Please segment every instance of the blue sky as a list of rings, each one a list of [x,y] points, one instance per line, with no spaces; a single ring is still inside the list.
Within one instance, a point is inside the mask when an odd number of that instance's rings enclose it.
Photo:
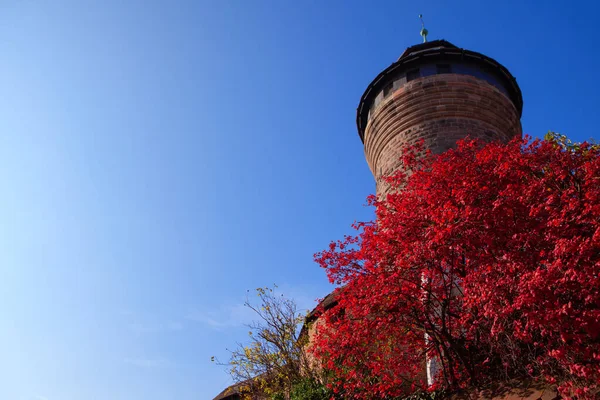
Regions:
[[[211,355],[227,359],[226,348],[246,339],[249,314],[241,306],[247,290],[276,283],[305,308],[330,290],[324,274],[312,261],[312,254],[349,231],[351,221],[370,218],[371,211],[362,205],[374,186],[354,124],[357,103],[366,85],[407,47],[420,42],[418,14],[423,13],[432,39],[442,38],[497,59],[516,76],[524,94],[523,129],[535,137],[552,128],[578,140],[596,136],[600,94],[597,5],[591,2],[376,1],[127,1],[5,0],[0,3],[0,383],[0,398],[14,400],[123,400],[210,399],[231,382],[223,369],[210,363]]]

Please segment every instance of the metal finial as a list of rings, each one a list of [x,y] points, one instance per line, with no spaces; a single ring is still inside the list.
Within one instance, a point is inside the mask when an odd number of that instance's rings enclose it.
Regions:
[[[428,30],[425,28],[422,14],[419,14],[419,19],[420,17],[422,27],[420,33],[420,34],[423,38],[423,43],[427,42],[427,40]]]

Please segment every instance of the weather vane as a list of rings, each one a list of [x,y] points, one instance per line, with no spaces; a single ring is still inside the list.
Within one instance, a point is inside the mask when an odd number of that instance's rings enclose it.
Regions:
[[[423,43],[427,42],[427,40],[428,30],[425,28],[422,14],[419,14],[419,19],[420,17],[422,27],[420,33],[420,34],[423,38]]]

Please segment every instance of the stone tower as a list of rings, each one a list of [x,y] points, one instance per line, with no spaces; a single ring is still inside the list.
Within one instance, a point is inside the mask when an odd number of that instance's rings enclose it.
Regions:
[[[357,126],[360,137],[364,144],[366,158],[377,184],[377,194],[386,194],[387,187],[380,178],[393,172],[399,167],[399,151],[404,144],[413,144],[422,138],[425,145],[435,153],[440,153],[454,146],[458,140],[467,136],[487,141],[507,141],[522,134],[520,119],[523,105],[521,91],[514,78],[506,68],[496,61],[480,53],[458,48],[445,40],[437,40],[412,46],[405,50],[398,60],[383,71],[370,83],[360,101],[357,112]]]

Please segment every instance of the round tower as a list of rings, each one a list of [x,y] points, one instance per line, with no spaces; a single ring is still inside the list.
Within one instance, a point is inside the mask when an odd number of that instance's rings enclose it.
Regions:
[[[491,58],[476,52],[458,48],[443,39],[408,47],[398,60],[379,74],[367,88],[360,101],[357,112],[357,124],[359,135],[364,144],[366,159],[377,183],[377,194],[385,194],[387,186],[381,182],[381,177],[390,174],[399,167],[400,148],[407,144],[413,144],[423,139],[427,148],[438,154],[454,146],[458,140],[468,136],[486,141],[507,141],[522,134],[520,119],[523,103],[520,89],[515,79],[505,67]]]

